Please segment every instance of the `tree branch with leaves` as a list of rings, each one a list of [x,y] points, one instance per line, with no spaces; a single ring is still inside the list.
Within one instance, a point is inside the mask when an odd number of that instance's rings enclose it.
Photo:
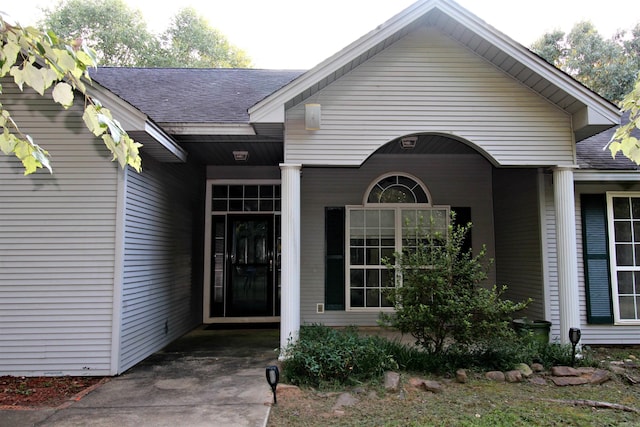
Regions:
[[[627,94],[620,104],[622,112],[629,114],[628,121],[622,125],[617,129],[608,145],[608,147],[613,157],[619,152],[640,166],[640,140],[632,133],[640,131],[640,73],[638,77],[632,91]]]
[[[110,111],[87,92],[87,84],[91,83],[89,68],[97,66],[96,54],[79,39],[68,42],[60,39],[52,32],[43,32],[33,27],[25,27],[9,23],[0,14],[0,79],[10,76],[22,92],[26,84],[42,96],[51,88],[51,98],[67,110],[74,104],[74,95],[78,93],[84,96],[84,110],[83,119],[86,126],[95,136],[101,138],[121,167],[132,166],[136,171],[141,172],[140,143],[135,142],[112,116]],[[40,168],[45,168],[52,172],[49,153],[37,144],[29,134],[24,134],[2,102],[3,89],[0,81],[0,123],[2,130],[0,137],[0,150],[7,155],[14,155],[22,162],[26,175],[33,173]]]

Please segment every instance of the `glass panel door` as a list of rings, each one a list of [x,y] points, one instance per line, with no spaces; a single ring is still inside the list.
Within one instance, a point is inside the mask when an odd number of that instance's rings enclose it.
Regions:
[[[274,255],[273,246],[274,242],[273,223],[273,216],[228,216],[228,270],[226,291],[226,316],[268,316],[273,315],[273,281]]]

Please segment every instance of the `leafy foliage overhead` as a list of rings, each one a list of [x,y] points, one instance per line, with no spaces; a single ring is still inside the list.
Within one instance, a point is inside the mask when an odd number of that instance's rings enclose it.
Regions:
[[[39,26],[43,28],[49,28],[62,37],[71,39],[81,38],[97,52],[100,64],[105,66],[199,68],[230,67],[249,67],[251,62],[245,52],[234,46],[217,30],[211,27],[207,20],[190,7],[180,10],[172,20],[168,29],[160,35],[156,35],[149,31],[140,10],[130,8],[123,0],[62,0],[53,8],[44,9],[45,17]]]
[[[640,166],[640,146],[637,135],[640,131],[640,22],[629,31],[619,31],[609,40],[604,39],[590,22],[580,22],[567,34],[561,31],[554,31],[543,35],[532,46],[532,50],[554,65],[563,70],[591,89],[610,101],[618,103],[622,112],[628,114],[628,120],[618,128],[608,146],[613,158],[619,152]]]
[[[612,102],[619,102],[630,92],[640,69],[640,22],[630,32],[620,31],[609,40],[602,37],[591,22],[581,22],[576,24],[568,34],[561,31],[555,31],[545,34],[532,44],[531,49],[550,63],[566,72],[591,89]]]
[[[77,39],[71,42],[66,42],[51,32],[44,33],[32,27],[24,27],[8,23],[0,15],[0,79],[9,76],[13,77],[13,81],[22,92],[25,85],[35,90],[39,95],[44,96],[46,91],[52,87],[51,94],[54,101],[66,109],[73,105],[75,92],[84,95],[84,110],[83,119],[87,127],[96,137],[100,137],[123,168],[128,164],[140,172],[141,160],[138,149],[142,146],[130,138],[119,123],[101,103],[87,93],[87,83],[90,83],[89,68],[97,65],[96,53]],[[0,97],[0,123],[2,130],[0,137],[0,148],[5,155],[14,155],[23,163],[25,174],[31,174],[39,168],[46,168],[52,173],[48,152],[35,143],[31,136],[23,133],[8,111],[4,106]],[[0,83],[0,96],[4,94]]]

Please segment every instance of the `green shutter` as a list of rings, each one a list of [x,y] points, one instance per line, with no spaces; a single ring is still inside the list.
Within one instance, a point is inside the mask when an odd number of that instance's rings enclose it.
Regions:
[[[584,269],[586,290],[587,318],[588,323],[595,324],[613,324],[613,316],[612,301],[609,266],[606,199],[604,194],[581,194]]]
[[[455,221],[454,226],[465,226],[469,223],[472,222],[471,217],[471,207],[451,207],[451,209],[455,214]],[[472,234],[473,228],[471,228],[465,237],[462,248],[462,252],[465,253],[469,252],[472,248]]]
[[[325,210],[325,300],[325,310],[345,310],[345,207],[327,207]]]

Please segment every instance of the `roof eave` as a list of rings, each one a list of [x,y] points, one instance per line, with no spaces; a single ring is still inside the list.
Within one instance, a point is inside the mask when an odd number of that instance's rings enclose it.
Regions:
[[[163,130],[144,113],[106,88],[94,81],[87,88],[87,93],[94,98],[100,100],[100,102],[112,112],[114,118],[118,120],[125,131],[131,135],[134,139],[143,144],[143,151],[148,153],[158,160],[164,162],[177,162],[182,163],[187,161],[187,152],[167,133]]]

